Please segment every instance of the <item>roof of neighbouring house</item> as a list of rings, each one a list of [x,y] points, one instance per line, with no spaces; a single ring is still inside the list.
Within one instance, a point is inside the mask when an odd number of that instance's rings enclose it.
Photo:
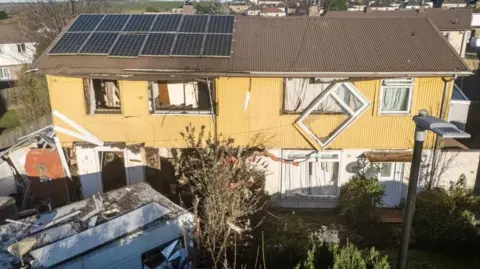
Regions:
[[[260,10],[259,7],[253,5],[251,6],[247,9],[245,10],[249,11],[253,11]]]
[[[284,13],[284,11],[279,8],[273,7],[266,7],[261,10],[261,13]]]
[[[8,24],[0,24],[0,44],[22,43],[27,42],[33,42],[31,38],[29,38],[24,29],[16,25]]]
[[[330,11],[325,13],[324,17],[329,18],[364,18],[368,17],[381,18],[402,18],[427,17],[432,20],[436,27],[441,30],[466,30],[470,28],[472,17],[472,9],[467,8],[451,9],[446,9],[429,8],[422,10],[405,10],[383,11]]]
[[[361,17],[280,17],[276,18],[240,16],[236,17],[233,35],[232,52],[231,57],[156,57],[140,56],[136,58],[109,57],[102,55],[48,55],[55,41],[32,66],[41,72],[47,74],[74,75],[79,76],[91,74],[114,75],[180,75],[191,74],[210,76],[226,75],[233,76],[281,76],[344,77],[345,75],[361,77],[408,76],[423,76],[461,74],[470,74],[470,70],[454,49],[445,39],[428,18],[421,16],[408,18],[375,16]],[[67,31],[68,25],[57,38],[57,40]]]
[[[18,222],[0,226],[0,268],[10,269],[15,267],[11,264],[19,260],[6,251],[9,245],[27,238],[34,238],[37,242],[29,253],[35,260],[34,264],[42,268],[47,267],[63,262],[99,246],[129,235],[132,229],[142,229],[145,225],[160,224],[186,213],[186,210],[178,206],[162,195],[154,190],[147,183],[140,183],[102,194],[98,194],[90,198],[61,207],[49,212],[23,219]],[[129,222],[127,218],[133,219],[135,222]],[[100,236],[91,236],[103,232]],[[111,212],[116,214],[110,217]],[[109,233],[105,233],[108,229]]]

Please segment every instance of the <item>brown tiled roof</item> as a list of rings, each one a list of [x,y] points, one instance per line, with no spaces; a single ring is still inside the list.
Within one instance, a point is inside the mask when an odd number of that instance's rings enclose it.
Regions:
[[[413,18],[337,18],[305,17],[285,17],[273,18],[240,16],[236,18],[233,46],[233,53],[230,58],[192,57],[140,57],[135,59],[115,58],[103,56],[49,56],[46,52],[34,63],[34,67],[47,74],[60,74],[77,75],[93,73],[98,74],[142,74],[149,73],[184,74],[189,73],[213,75],[218,74],[237,76],[346,76],[370,76],[403,75],[428,76],[470,72],[463,61],[427,18],[423,17]]]
[[[426,16],[431,19],[434,24],[441,30],[465,30],[470,28],[472,17],[472,9],[467,8],[455,9],[446,9],[428,8],[423,11],[411,10],[378,11],[371,11],[367,12],[361,11],[330,11],[325,13],[324,17],[329,18],[363,18],[367,17],[376,18],[401,18],[424,17]]]
[[[275,7],[266,7],[262,9],[261,12],[262,13],[282,13],[285,12],[280,9]]]
[[[30,38],[27,37],[25,30],[24,30],[20,28],[16,25],[8,24],[0,24],[0,44],[20,43],[27,42],[32,42]]]

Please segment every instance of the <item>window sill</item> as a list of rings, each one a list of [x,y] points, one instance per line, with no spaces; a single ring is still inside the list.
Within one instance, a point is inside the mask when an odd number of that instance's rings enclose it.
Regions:
[[[411,112],[379,112],[378,115],[381,116],[411,116]]]
[[[104,110],[106,111],[99,110],[101,111],[94,111],[93,115],[120,115],[123,113],[119,110],[120,111],[112,111]]]
[[[211,116],[213,113],[210,111],[184,111],[178,110],[180,111],[156,111],[151,113],[151,115],[166,116],[166,115],[179,116]]]

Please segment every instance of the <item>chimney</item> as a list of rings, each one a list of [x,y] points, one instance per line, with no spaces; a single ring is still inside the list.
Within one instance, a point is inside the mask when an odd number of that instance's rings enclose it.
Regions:
[[[189,2],[185,2],[183,6],[183,13],[188,15],[195,14],[195,12],[193,4]]]

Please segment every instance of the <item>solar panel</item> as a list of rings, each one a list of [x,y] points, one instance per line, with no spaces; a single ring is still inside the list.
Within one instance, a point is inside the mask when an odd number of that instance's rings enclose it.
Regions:
[[[152,15],[148,14],[150,15],[132,15],[130,19],[124,29],[124,31],[131,32],[147,32],[149,31],[156,16],[157,15]]]
[[[93,31],[104,15],[102,14],[83,14],[85,15],[80,15],[77,19],[72,25],[69,29],[68,32],[79,31]]]
[[[200,54],[204,37],[204,35],[202,34],[189,34],[179,33],[175,42],[175,43],[174,47],[172,51],[172,55],[191,56],[200,56]]]
[[[206,29],[207,22],[209,17],[208,15],[185,15],[182,22],[179,32],[190,33],[204,33]]]
[[[169,55],[173,44],[175,39],[176,33],[150,33],[146,41],[143,49],[141,53],[143,55]]]
[[[114,15],[105,15],[104,19],[102,21],[98,26],[96,30],[97,31],[122,31],[122,30],[130,15],[120,15],[116,14]]]
[[[213,14],[210,18],[208,27],[207,32],[210,33],[232,33],[233,31],[234,20],[234,16],[213,16]]]
[[[89,37],[90,33],[72,33],[66,32],[49,52],[49,54],[70,54],[77,53],[87,38]]]
[[[151,29],[151,31],[158,32],[176,32],[177,30],[183,15],[179,14],[165,14],[163,15],[158,15],[157,19],[156,20]]]
[[[79,53],[88,54],[108,54],[112,46],[119,35],[119,33],[93,33],[82,48]]]
[[[135,57],[137,57],[148,34],[121,34],[118,38],[115,44],[109,54],[109,56]]]
[[[203,46],[203,51],[202,55],[207,56],[231,56],[232,36],[231,34],[206,34],[204,48]]]

